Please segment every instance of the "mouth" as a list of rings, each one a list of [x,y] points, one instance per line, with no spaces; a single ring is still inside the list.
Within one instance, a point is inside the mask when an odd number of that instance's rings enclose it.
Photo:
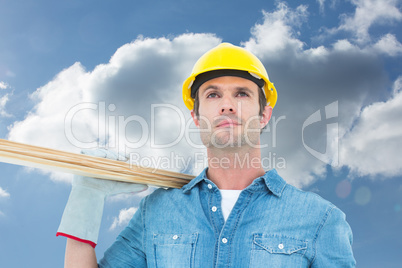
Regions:
[[[216,127],[219,128],[228,128],[239,125],[240,124],[236,121],[232,120],[223,120],[217,124]]]

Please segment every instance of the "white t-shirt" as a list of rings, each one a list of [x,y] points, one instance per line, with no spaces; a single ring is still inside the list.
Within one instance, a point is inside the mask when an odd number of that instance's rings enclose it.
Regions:
[[[220,190],[222,201],[221,205],[222,211],[225,221],[226,221],[238,198],[242,190]]]

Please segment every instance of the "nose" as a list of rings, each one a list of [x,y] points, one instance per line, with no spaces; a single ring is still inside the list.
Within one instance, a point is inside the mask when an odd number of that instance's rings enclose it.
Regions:
[[[233,101],[226,97],[227,98],[222,98],[221,106],[220,107],[220,111],[219,111],[221,115],[226,114],[235,114],[236,112],[236,108],[233,102]]]

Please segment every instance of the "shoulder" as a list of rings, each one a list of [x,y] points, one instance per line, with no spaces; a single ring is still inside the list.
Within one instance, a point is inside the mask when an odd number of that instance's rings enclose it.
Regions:
[[[159,188],[147,196],[143,199],[144,205],[147,207],[161,206],[161,205],[165,206],[165,207],[170,205],[168,204],[176,204],[182,202],[184,198],[185,199],[187,195],[183,194],[183,193],[182,189],[168,188],[169,189],[163,188]]]
[[[287,183],[283,193],[285,199],[286,198],[291,198],[291,197],[308,202],[313,202],[313,203],[325,206],[334,207],[332,206],[336,206],[318,194],[310,191],[305,191]]]
[[[320,208],[328,210],[338,209],[334,204],[329,201],[318,194],[313,192],[302,190],[292,185],[286,183],[286,187],[283,193],[283,198],[293,200],[293,202],[297,202],[304,206],[309,206],[307,207],[313,206],[317,208]]]
[[[317,216],[319,218],[324,221],[329,217],[335,217],[340,220],[345,219],[345,214],[335,205],[318,194],[313,192],[307,191],[302,190],[296,187],[286,183],[286,186],[282,194],[281,199],[286,203],[288,207],[292,207],[296,210],[303,211],[308,214]]]

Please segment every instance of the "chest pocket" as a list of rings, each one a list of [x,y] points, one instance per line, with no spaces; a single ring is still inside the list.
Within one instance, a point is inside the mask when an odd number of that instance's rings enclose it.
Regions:
[[[153,240],[154,244],[155,252],[155,258],[156,267],[161,268],[183,268],[194,267],[194,256],[195,248],[198,236],[198,233],[191,234],[154,234]]]
[[[296,239],[291,237],[278,235],[254,234],[253,241],[250,263],[250,267],[290,267],[294,268],[303,267],[308,267],[308,260],[304,256],[307,249],[307,241]]]

